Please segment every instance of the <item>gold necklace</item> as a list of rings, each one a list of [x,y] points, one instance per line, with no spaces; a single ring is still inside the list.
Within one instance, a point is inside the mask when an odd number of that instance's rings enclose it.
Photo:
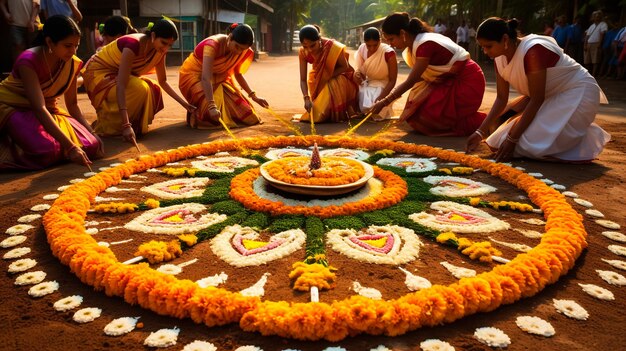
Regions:
[[[52,72],[48,62],[46,53],[45,49],[41,49],[43,50],[44,58],[44,62],[45,62],[48,69],[49,70],[50,82],[53,83],[53,81]]]

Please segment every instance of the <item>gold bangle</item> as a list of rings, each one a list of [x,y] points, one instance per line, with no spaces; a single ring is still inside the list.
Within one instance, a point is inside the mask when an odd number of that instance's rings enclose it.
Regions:
[[[248,93],[248,97],[250,97],[250,98],[255,95],[256,95],[256,92],[253,90]]]
[[[479,129],[478,129],[474,131],[474,133],[479,135],[481,138],[482,139],[484,140],[485,138],[485,134]]]
[[[303,98],[304,99],[306,100],[307,98],[310,99],[310,96],[308,95],[304,95]]]

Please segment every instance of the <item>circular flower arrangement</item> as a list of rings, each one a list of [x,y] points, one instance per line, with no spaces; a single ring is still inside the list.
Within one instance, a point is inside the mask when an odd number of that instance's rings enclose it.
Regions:
[[[361,333],[397,335],[422,327],[448,323],[477,312],[488,312],[537,293],[571,269],[587,242],[581,216],[569,206],[561,193],[520,170],[472,156],[426,146],[374,139],[309,136],[260,138],[218,141],[160,152],[118,165],[67,188],[44,216],[43,220],[52,253],[84,282],[105,293],[164,315],[190,319],[210,326],[238,323],[243,330],[306,340],[338,340]],[[354,193],[326,199],[303,199],[271,189],[260,180],[259,165],[267,161],[266,149],[289,150],[288,155],[307,154],[296,149],[308,150],[315,142],[322,148],[321,155],[359,158],[373,166],[376,172],[366,187]],[[461,164],[477,171],[481,181],[494,180],[500,188],[503,180],[519,188],[542,213],[545,220],[544,234],[529,252],[517,253],[505,247],[508,259],[488,241],[487,235],[508,230],[511,224],[489,215],[496,209],[527,211],[533,206],[500,199],[495,186],[461,177],[447,178],[454,170],[414,171],[418,159]],[[473,277],[430,284],[413,264],[427,243],[430,249],[437,245],[450,246],[472,259],[470,267],[478,272]],[[397,267],[398,277],[406,277],[407,291],[386,299],[383,281],[377,286],[364,275],[346,283],[336,270],[351,259],[353,264],[373,263]],[[211,269],[212,265],[239,267],[249,270],[256,265],[268,266],[290,259],[291,272],[262,273],[257,283],[240,292],[214,286],[227,283],[227,275]],[[131,202],[93,205],[98,194],[141,172],[168,194],[145,190],[157,200],[122,192]],[[320,302],[306,302],[307,296],[271,300],[272,286],[266,283],[271,280],[283,281],[297,291],[320,291]],[[100,228],[97,235],[110,235],[110,245],[104,246],[85,231],[86,218],[100,224],[113,213],[127,226]],[[205,274],[194,278],[203,284],[156,271],[164,261],[172,261],[183,276],[188,269]],[[484,330],[475,337],[489,345],[508,346],[508,337],[497,330]],[[120,227],[128,233],[151,233],[148,243],[112,239]],[[136,262],[144,258],[151,263],[124,264],[128,251],[116,251],[116,246],[135,245]],[[100,311],[82,309],[78,319],[86,322],[96,318]],[[405,155],[410,162],[377,162],[395,155]],[[193,260],[181,263],[174,260],[188,253],[202,252]],[[484,199],[468,198],[467,189],[481,189]],[[524,219],[539,215],[530,212],[518,215]],[[480,233],[464,229],[482,225]],[[353,288],[332,292],[336,285]],[[604,298],[604,292],[583,287]],[[185,188],[195,192],[192,196],[178,190]],[[171,169],[176,162],[189,167]],[[165,177],[172,177],[184,177],[168,183]],[[444,194],[432,188],[446,186]],[[459,175],[475,175],[465,169]],[[384,296],[379,301],[365,296]],[[204,265],[192,264],[204,258]],[[271,155],[280,159],[281,151]],[[15,243],[2,242],[7,248]]]

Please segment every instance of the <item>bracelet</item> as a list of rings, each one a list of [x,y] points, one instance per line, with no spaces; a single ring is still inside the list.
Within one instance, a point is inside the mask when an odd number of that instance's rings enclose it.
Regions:
[[[250,98],[255,95],[256,95],[256,92],[253,90],[252,90],[248,93],[248,97],[250,97]]]
[[[125,123],[124,123],[121,125],[122,129],[129,128],[127,127],[132,127],[132,124],[129,122]]]
[[[482,139],[484,140],[485,138],[485,134],[479,129],[478,129],[474,131],[474,133],[479,135],[481,138]]]
[[[519,138],[515,139],[510,136],[510,134],[507,134],[506,140],[512,143],[517,144],[519,140]]]
[[[307,100],[305,99],[310,99],[310,95],[305,95],[304,94],[303,99]]]

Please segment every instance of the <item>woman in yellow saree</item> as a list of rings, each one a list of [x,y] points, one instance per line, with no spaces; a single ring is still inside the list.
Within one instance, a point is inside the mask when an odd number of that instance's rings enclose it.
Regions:
[[[9,77],[0,83],[0,169],[12,169],[31,170],[44,168],[63,160],[68,159],[75,163],[87,166],[91,163],[90,159],[103,156],[102,142],[95,134],[83,116],[77,103],[76,78],[82,62],[75,55],[80,38],[80,30],[74,21],[64,16],[50,16],[35,42],[36,46],[21,53],[18,58]],[[57,105],[57,97],[64,95],[66,110]]]
[[[348,63],[348,55],[345,50],[345,45],[331,39],[321,37],[318,28],[312,25],[307,25],[301,28],[299,35],[301,46],[299,53],[300,79],[301,90],[304,96],[305,108],[307,112],[299,120],[304,121],[309,121],[312,115],[315,123],[330,121],[335,122],[344,121],[355,115],[358,110],[357,100],[358,86],[352,80],[354,70]],[[312,68],[307,77],[308,63],[312,64]]]
[[[263,107],[269,106],[266,100],[259,97],[250,87],[243,75],[249,67],[253,59],[254,54],[251,48],[254,38],[253,30],[246,24],[235,23],[230,26],[228,35],[220,34],[209,37],[200,42],[182,65],[179,74],[179,88],[185,98],[199,108],[195,118],[188,114],[187,123],[193,128],[204,129],[221,128],[220,118],[229,127],[248,126],[262,122],[250,102],[249,98]],[[238,87],[234,84],[233,77],[247,94],[248,98],[244,96]]]
[[[195,108],[173,90],[166,79],[165,58],[170,47],[178,38],[176,27],[170,20],[160,19],[143,34],[139,33],[126,35],[107,45],[90,59],[83,70],[84,85],[92,104],[98,113],[94,131],[100,135],[107,136],[122,135],[126,141],[134,141],[136,135],[141,135],[147,132],[155,114],[163,108],[161,88],[190,112],[194,112]],[[143,75],[151,73],[156,70],[158,83]]]

